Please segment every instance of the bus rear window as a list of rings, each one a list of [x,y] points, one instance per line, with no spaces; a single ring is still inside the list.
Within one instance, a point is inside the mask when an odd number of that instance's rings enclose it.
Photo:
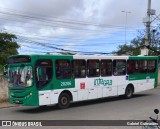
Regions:
[[[31,62],[31,60],[30,56],[13,56],[15,57],[10,57],[7,61],[8,64],[23,63],[27,63]]]

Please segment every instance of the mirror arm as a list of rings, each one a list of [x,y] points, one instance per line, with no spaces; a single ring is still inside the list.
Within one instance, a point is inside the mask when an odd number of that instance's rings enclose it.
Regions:
[[[38,82],[39,80],[39,74],[38,76],[39,70],[37,66],[36,70],[36,74]]]
[[[3,77],[8,78],[6,67],[8,67],[7,63],[6,66],[5,64],[2,68],[2,73]]]

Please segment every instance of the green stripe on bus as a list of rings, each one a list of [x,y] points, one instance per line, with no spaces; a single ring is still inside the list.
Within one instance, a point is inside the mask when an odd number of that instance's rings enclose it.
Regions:
[[[154,87],[157,88],[158,86],[158,57],[154,56],[141,56],[143,57],[139,56],[138,57],[136,56],[131,56],[130,55],[129,60],[156,60],[157,62],[156,71],[153,73],[149,73],[143,74],[145,73],[140,73],[129,75],[128,81],[129,79],[129,81],[136,80],[143,80],[148,78],[152,79],[156,78],[155,79]]]
[[[154,56],[129,56],[129,60],[158,60],[158,57]]]
[[[40,89],[40,91],[49,90],[53,90],[51,89],[55,90],[60,89],[64,89],[75,88],[75,79],[71,78],[67,79],[57,79],[56,76],[56,69],[55,65],[56,67],[55,61],[58,60],[73,60],[73,56],[67,56],[63,55],[65,56],[59,55],[60,56],[55,55],[57,56],[52,55],[53,65],[54,66],[53,69],[54,67],[53,74],[53,78],[51,82],[46,86],[44,88]],[[47,59],[51,59],[49,58],[46,56]]]
[[[143,80],[147,78],[152,79],[156,78],[155,77],[155,74],[142,74],[138,73],[140,74],[135,74],[129,75],[129,79],[128,77],[129,81],[136,80]]]

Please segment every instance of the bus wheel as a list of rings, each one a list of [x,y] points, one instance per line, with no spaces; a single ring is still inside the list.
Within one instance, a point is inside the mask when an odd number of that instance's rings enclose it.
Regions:
[[[134,90],[132,86],[127,86],[125,93],[125,97],[128,99],[132,97],[133,95]]]
[[[64,93],[60,94],[58,102],[58,106],[60,109],[64,109],[69,107],[70,105],[70,97],[67,93]]]

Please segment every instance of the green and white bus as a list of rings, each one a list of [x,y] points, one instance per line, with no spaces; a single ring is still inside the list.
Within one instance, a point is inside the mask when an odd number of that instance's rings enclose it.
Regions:
[[[158,57],[154,56],[102,56],[94,55],[90,56],[86,55],[19,55],[8,58],[7,64],[4,68],[4,76],[8,77],[9,99],[11,104],[17,104],[27,106],[40,106],[53,104],[57,104],[61,108],[65,108],[69,107],[71,102],[75,102],[79,101],[95,99],[113,96],[123,95],[127,98],[131,98],[133,94],[139,92],[155,88],[157,88],[158,82]]]

